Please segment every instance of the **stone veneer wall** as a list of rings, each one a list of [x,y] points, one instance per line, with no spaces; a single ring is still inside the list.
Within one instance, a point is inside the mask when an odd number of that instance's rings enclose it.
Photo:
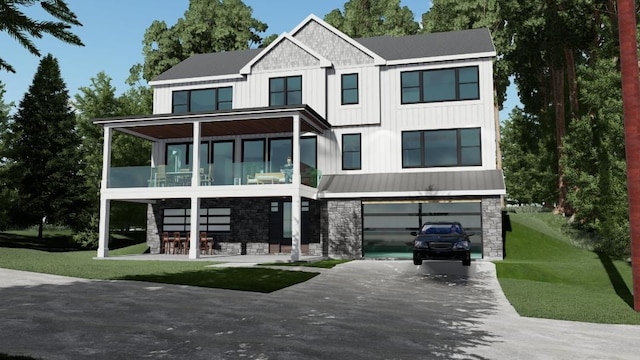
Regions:
[[[323,205],[321,218],[323,243],[323,255],[333,258],[341,258],[356,259],[362,257],[362,206],[360,200],[327,200]]]
[[[502,220],[501,203],[499,197],[486,197],[482,199],[482,214],[483,248],[483,258],[489,260],[499,260],[503,259],[504,252],[502,234]]]
[[[242,254],[243,242],[246,242],[246,254],[256,255],[269,254],[269,221],[270,207],[272,199],[251,199],[236,198],[232,199],[201,199],[201,208],[231,208],[231,234],[214,234],[214,254],[236,255]],[[161,247],[160,240],[163,223],[163,209],[168,208],[190,208],[190,200],[182,199],[169,199],[149,206],[147,210],[147,243],[152,254],[159,254]],[[321,208],[319,201],[309,200],[310,206],[310,234],[309,255],[322,256],[322,248],[320,242],[320,236],[321,228],[319,222]]]
[[[154,211],[154,205],[150,204],[147,207],[147,216],[146,239],[147,245],[149,246],[151,254],[156,254],[160,253],[161,246],[160,233],[157,220],[156,219],[156,214]]]

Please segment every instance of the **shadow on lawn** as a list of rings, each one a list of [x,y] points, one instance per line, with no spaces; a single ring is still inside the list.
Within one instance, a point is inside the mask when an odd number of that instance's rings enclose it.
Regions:
[[[210,269],[194,271],[188,271],[177,273],[151,274],[139,275],[129,275],[118,278],[118,280],[129,280],[170,284],[194,286],[266,293],[270,293],[308,280],[320,274],[313,272],[283,270],[260,268],[222,268],[220,269]]]
[[[633,295],[632,294],[624,280],[615,266],[609,256],[603,253],[597,253],[598,256],[601,262],[607,273],[613,287],[617,295],[624,301],[632,308],[634,307]]]
[[[80,247],[73,239],[71,235],[47,235],[46,232],[41,240],[35,236],[11,233],[12,232],[0,232],[0,247],[11,248],[20,248],[51,252],[64,252],[86,250],[88,249]],[[114,233],[114,237],[110,238],[109,243],[111,250],[117,249],[141,243],[146,241],[146,233],[140,232],[124,232],[122,233]]]

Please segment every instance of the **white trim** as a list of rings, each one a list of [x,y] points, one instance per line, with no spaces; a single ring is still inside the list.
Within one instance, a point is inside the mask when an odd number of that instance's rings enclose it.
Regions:
[[[491,52],[478,53],[464,54],[460,54],[440,56],[433,57],[411,58],[392,60],[387,61],[386,65],[390,66],[397,65],[420,64],[423,65],[436,62],[454,61],[461,60],[471,60],[485,58],[492,58],[496,56],[496,52],[495,51]],[[455,66],[461,66],[456,64]]]
[[[268,54],[270,53],[270,51],[284,41],[288,40],[315,58],[319,60],[320,64],[319,67],[330,67],[334,65],[327,59],[309,47],[285,32],[283,33],[274,41],[266,48],[263,50],[243,67],[240,71],[240,75],[247,75],[251,74],[252,68],[255,64]],[[315,66],[312,68],[316,68]]]
[[[244,79],[244,76],[240,74],[226,74],[224,75],[209,76],[199,77],[185,78],[162,80],[156,80],[148,82],[148,85],[152,86],[169,85],[173,85],[182,83],[205,82],[217,81],[226,80],[233,80]]]
[[[388,62],[376,53],[370,49],[359,43],[350,37],[313,14],[310,14],[307,18],[300,23],[290,32],[293,36],[309,23],[309,22],[314,21],[320,25],[333,33],[348,43],[366,54],[370,56],[374,59],[374,65],[384,65]]]
[[[498,189],[491,189],[487,190],[456,190],[448,191],[444,190],[436,191],[409,191],[387,192],[356,192],[334,193],[323,191],[318,193],[318,199],[344,198],[377,198],[382,197],[386,198],[397,197],[420,197],[431,196],[435,197],[452,196],[491,196],[506,195],[506,190]]]

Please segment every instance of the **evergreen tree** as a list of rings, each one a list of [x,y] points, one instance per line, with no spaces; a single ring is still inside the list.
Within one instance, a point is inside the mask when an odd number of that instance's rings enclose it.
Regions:
[[[68,7],[65,0],[0,0],[0,31],[7,32],[8,35],[16,40],[33,55],[40,56],[40,52],[29,37],[42,38],[44,34],[49,34],[64,42],[80,46],[84,46],[79,37],[69,31],[71,25],[82,26],[75,15]],[[37,21],[25,15],[20,9],[20,7],[26,8],[34,5],[39,3],[43,10],[60,21]],[[15,72],[12,66],[0,58],[0,70],[6,70],[11,72]]]
[[[18,192],[17,207],[14,212],[16,224],[25,226],[39,223],[39,235],[41,239],[43,221],[69,226],[76,230],[81,224],[86,210],[85,191],[85,182],[81,175],[82,159],[80,151],[80,138],[75,127],[76,123],[73,111],[69,104],[68,91],[62,78],[57,60],[52,55],[47,55],[41,61],[28,91],[20,102],[18,109],[9,127],[12,134],[7,151],[9,162],[10,182]]]
[[[9,114],[13,103],[6,104],[4,101],[5,85],[0,81],[0,230],[7,229],[10,225],[10,220],[9,216],[11,205],[14,201],[15,195],[15,190],[10,187],[7,181],[7,160],[6,145],[10,136],[9,127]]]

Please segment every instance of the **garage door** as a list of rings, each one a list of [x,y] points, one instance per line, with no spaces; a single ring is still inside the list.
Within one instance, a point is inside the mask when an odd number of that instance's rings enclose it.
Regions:
[[[472,258],[482,258],[482,237],[481,200],[465,201],[440,201],[436,202],[416,201],[374,202],[363,202],[363,255],[367,258],[411,258],[413,237],[410,233],[418,230],[421,224],[428,221],[459,221],[467,231],[475,233],[471,238],[472,246]]]

